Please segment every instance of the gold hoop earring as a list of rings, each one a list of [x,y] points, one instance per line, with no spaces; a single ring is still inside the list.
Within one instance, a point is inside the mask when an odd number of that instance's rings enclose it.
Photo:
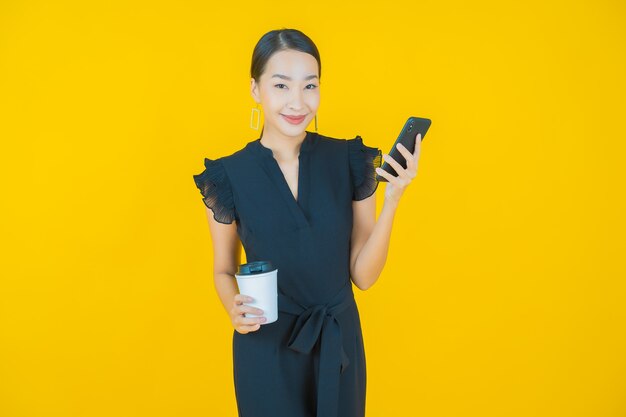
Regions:
[[[256,108],[252,108],[251,115],[250,123],[250,127],[255,130],[257,130],[259,129],[260,119],[260,111],[258,107],[258,102],[256,105]],[[256,111],[257,117],[257,121],[256,126],[253,126],[253,122],[255,113]]]
[[[317,116],[317,115],[316,113],[314,120],[315,118],[315,130],[317,133],[318,129]]]

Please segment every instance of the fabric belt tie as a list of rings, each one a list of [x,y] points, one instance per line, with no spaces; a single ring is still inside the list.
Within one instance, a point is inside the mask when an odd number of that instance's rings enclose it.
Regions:
[[[317,394],[317,417],[337,417],[339,396],[340,376],[348,366],[350,362],[343,347],[341,325],[335,316],[355,303],[350,280],[328,303],[304,307],[282,292],[278,291],[278,307],[279,311],[298,316],[288,342],[288,348],[309,355],[321,335],[321,342],[318,373]]]

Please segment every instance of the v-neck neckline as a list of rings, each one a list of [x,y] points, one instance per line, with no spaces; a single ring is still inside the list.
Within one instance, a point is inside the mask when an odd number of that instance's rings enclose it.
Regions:
[[[261,143],[259,138],[252,142],[253,148],[261,157],[259,162],[268,176],[269,176],[288,206],[296,222],[298,228],[302,228],[309,227],[309,220],[307,217],[306,212],[308,205],[310,178],[309,152],[312,147],[314,139],[314,133],[306,130],[306,135],[300,147],[298,158],[299,160],[297,186],[297,192],[298,198],[294,197],[285,176],[273,154],[272,150],[266,147]]]

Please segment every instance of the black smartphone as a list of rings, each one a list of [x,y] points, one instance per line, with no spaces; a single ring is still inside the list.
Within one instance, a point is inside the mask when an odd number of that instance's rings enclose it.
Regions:
[[[408,167],[407,166],[406,160],[402,154],[397,148],[397,144],[402,143],[412,154],[415,150],[415,142],[417,134],[421,134],[422,142],[431,124],[431,119],[415,117],[411,116],[407,120],[402,129],[391,150],[388,154],[404,168]],[[392,175],[397,176],[398,174],[388,162],[384,161],[381,168]],[[388,182],[388,180],[376,173],[376,179],[381,182]]]

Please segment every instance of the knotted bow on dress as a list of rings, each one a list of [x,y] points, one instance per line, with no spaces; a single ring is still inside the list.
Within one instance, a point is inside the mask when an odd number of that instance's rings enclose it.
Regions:
[[[317,417],[337,417],[340,381],[340,374],[344,372],[350,361],[343,348],[341,326],[335,316],[356,303],[355,302],[350,279],[345,285],[328,303],[304,307],[282,292],[278,291],[278,307],[279,311],[298,316],[288,342],[288,348],[309,355],[321,335],[317,393]]]

